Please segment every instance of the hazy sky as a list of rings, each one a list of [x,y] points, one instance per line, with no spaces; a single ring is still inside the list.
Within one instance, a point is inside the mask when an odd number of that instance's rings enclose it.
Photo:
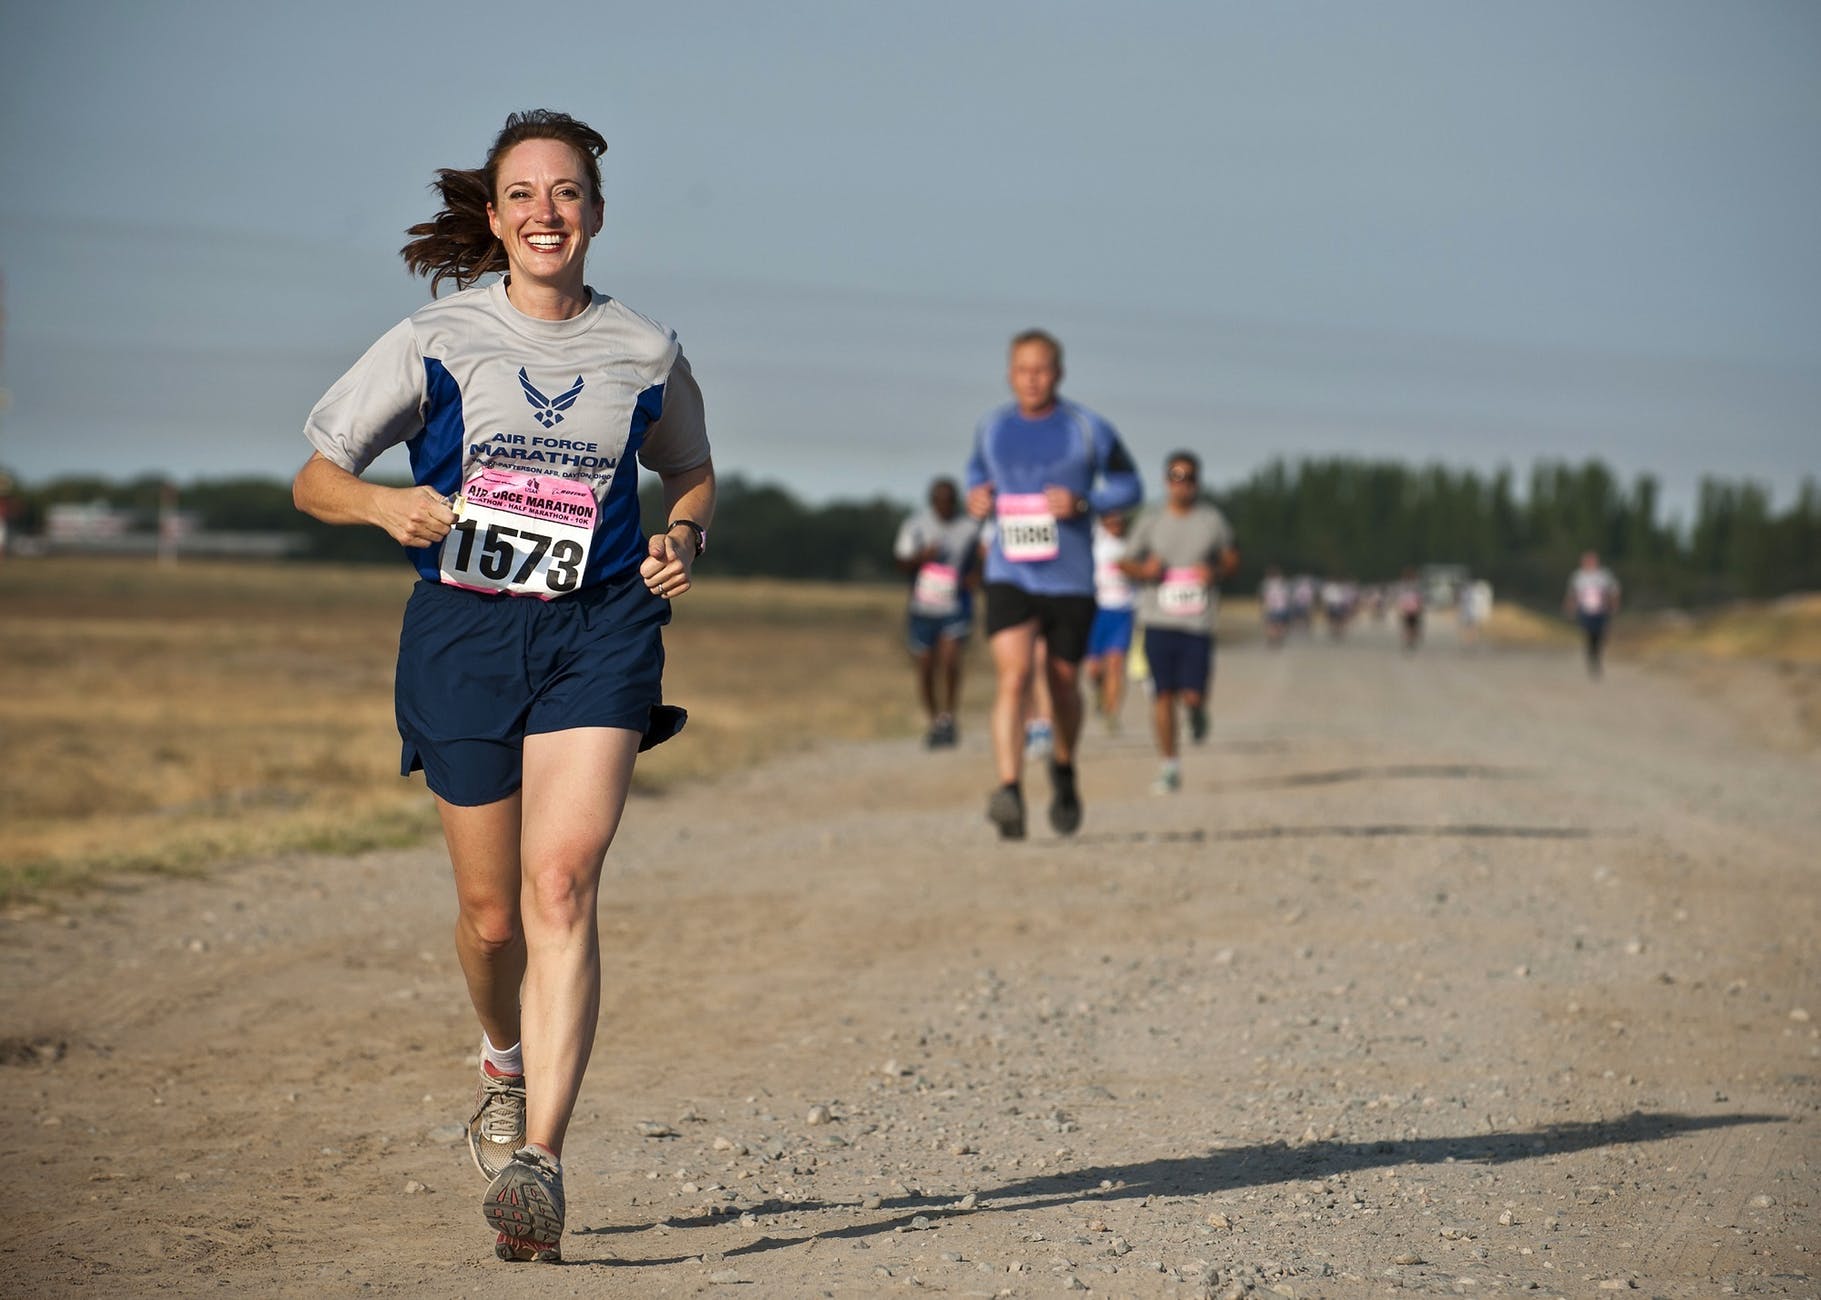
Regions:
[[[0,464],[34,481],[59,473],[289,474],[308,452],[298,432],[313,400],[382,332],[428,296],[395,256],[406,226],[431,215],[434,168],[477,165],[507,112],[536,105],[570,110],[606,134],[607,231],[591,254],[590,282],[678,329],[703,384],[721,468],[782,481],[803,495],[918,494],[931,473],[959,471],[980,411],[1003,398],[1004,340],[1031,323],[1053,328],[1069,347],[1066,392],[1110,417],[1154,479],[1171,446],[1199,448],[1218,484],[1279,455],[1338,452],[1483,466],[1599,454],[1627,474],[1651,469],[1682,504],[1703,472],[1764,479],[1779,495],[1821,466],[1821,5],[1715,2],[1100,4],[1056,3],[756,4],[158,3],[0,3],[0,270],[5,271]]]

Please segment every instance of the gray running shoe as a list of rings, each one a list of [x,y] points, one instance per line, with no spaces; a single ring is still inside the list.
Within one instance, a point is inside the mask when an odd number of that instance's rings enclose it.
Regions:
[[[560,1243],[565,1217],[565,1200],[560,1166],[540,1150],[525,1146],[517,1151],[490,1184],[483,1199],[483,1212],[490,1226],[497,1231],[496,1256],[506,1262],[561,1262]]]
[[[1002,839],[1023,839],[1025,835],[1025,812],[1021,793],[1014,786],[1000,786],[989,799],[987,818],[996,825]]]
[[[954,720],[951,715],[941,715],[933,720],[926,735],[926,746],[931,749],[954,746],[957,741],[957,732]]]
[[[485,1178],[492,1180],[510,1163],[515,1152],[524,1144],[526,1135],[526,1090],[523,1076],[497,1076],[489,1074],[483,1065],[475,1102],[475,1108],[466,1125],[468,1143],[476,1167]]]

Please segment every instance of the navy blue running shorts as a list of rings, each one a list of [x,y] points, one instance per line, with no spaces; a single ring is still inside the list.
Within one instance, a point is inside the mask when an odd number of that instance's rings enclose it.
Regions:
[[[972,625],[971,613],[964,605],[963,612],[951,617],[936,617],[910,613],[907,620],[907,646],[913,654],[923,654],[931,651],[939,640],[965,641],[970,633]]]
[[[1177,629],[1149,627],[1144,631],[1144,650],[1154,685],[1158,692],[1205,694],[1212,674],[1214,647],[1214,636]]]
[[[417,582],[404,612],[395,685],[397,721],[402,741],[401,775],[423,768],[429,789],[451,804],[477,807],[509,796],[522,784],[522,746],[525,735],[585,727],[614,727],[648,734],[660,709],[664,652],[661,629],[670,619],[670,603],[651,593],[635,571],[552,600],[477,592],[428,581]]]

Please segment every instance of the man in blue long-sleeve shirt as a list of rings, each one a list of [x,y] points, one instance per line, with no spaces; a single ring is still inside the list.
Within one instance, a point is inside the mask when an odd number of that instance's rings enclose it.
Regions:
[[[1082,714],[1078,670],[1095,610],[1091,526],[1095,513],[1133,508],[1143,496],[1137,469],[1114,428],[1096,413],[1058,396],[1063,371],[1061,343],[1042,330],[1028,330],[1011,340],[1008,380],[1015,401],[989,412],[980,422],[966,473],[969,513],[996,521],[984,571],[986,622],[998,682],[991,724],[999,784],[988,803],[988,817],[1008,840],[1025,836],[1025,815],[1021,784],[1024,747],[1024,706],[1037,638],[1044,638],[1053,717],[1051,826],[1061,835],[1077,830],[1082,814],[1074,764]]]

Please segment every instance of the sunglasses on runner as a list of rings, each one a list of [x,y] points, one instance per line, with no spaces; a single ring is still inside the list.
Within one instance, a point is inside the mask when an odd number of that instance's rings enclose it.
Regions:
[[[1198,475],[1192,471],[1173,470],[1168,472],[1167,477],[1170,482],[1197,482]]]

